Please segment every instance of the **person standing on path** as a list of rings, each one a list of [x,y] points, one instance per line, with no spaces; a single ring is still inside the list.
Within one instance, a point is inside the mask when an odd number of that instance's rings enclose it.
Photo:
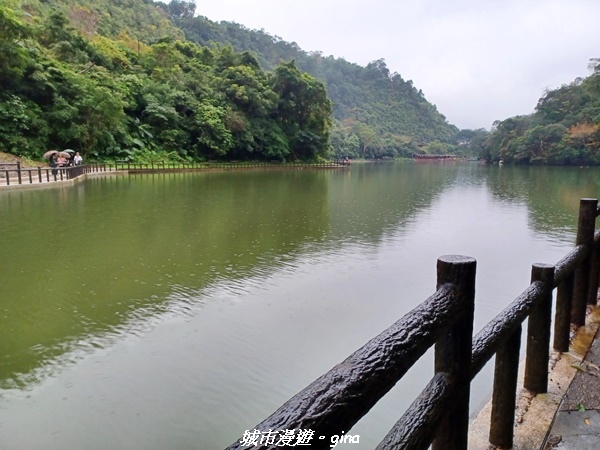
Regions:
[[[50,158],[50,162],[49,164],[52,169],[52,171],[51,172],[54,178],[54,181],[56,181],[57,177],[58,169],[57,171],[58,163],[56,157],[56,155],[52,155]]]

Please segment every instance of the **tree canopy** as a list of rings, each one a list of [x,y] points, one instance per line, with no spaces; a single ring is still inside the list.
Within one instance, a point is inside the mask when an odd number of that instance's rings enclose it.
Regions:
[[[600,165],[600,67],[598,59],[592,59],[590,65],[593,73],[584,79],[579,78],[569,84],[565,84],[556,89],[546,91],[539,100],[534,112],[530,115],[513,117],[495,122],[491,133],[480,148],[481,155],[491,161],[497,161],[501,159],[506,162],[520,164],[587,165]]]
[[[297,68],[308,73],[325,84],[327,95],[332,103],[334,115],[331,145],[336,156],[373,157],[407,155],[427,151],[428,144],[434,141],[441,142],[446,149],[452,149],[458,129],[449,123],[413,84],[410,80],[406,81],[397,73],[391,73],[383,59],[376,60],[364,67],[333,56],[325,56],[319,52],[305,52],[294,42],[287,42],[262,30],[253,30],[232,22],[214,22],[202,16],[184,15],[179,14],[179,3],[174,0],[161,7],[170,14],[175,24],[179,26],[189,41],[213,48],[230,46],[237,51],[253,53],[264,70],[274,70],[283,62],[294,61]]]
[[[263,70],[253,54],[235,51],[231,46],[208,47],[186,41],[181,30],[171,23],[169,14],[180,18],[193,17],[194,2],[172,2],[166,9],[146,0],[55,1],[9,0],[9,4],[0,5],[0,81],[4,88],[0,93],[0,149],[18,155],[36,158],[51,148],[72,148],[91,158],[151,158],[159,154],[175,158],[281,160],[312,159],[328,155],[332,108],[322,83],[300,70],[291,62],[278,66],[271,72]]]
[[[532,115],[513,117],[495,123],[491,133],[484,130],[457,130],[425,97],[424,93],[397,73],[392,73],[382,58],[363,66],[317,52],[307,52],[262,30],[252,30],[231,22],[213,22],[197,14],[194,1],[172,0],[168,3],[138,0],[6,0],[0,6],[0,146],[0,150],[34,158],[53,148],[73,148],[92,158],[153,158],[291,160],[346,156],[370,158],[404,156],[422,153],[449,153],[480,156],[488,160],[527,164],[600,164],[600,59],[591,60],[592,75],[543,93]]]

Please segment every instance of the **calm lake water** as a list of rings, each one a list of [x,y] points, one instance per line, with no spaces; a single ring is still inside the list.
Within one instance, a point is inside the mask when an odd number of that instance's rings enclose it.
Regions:
[[[464,254],[477,259],[476,332],[528,286],[532,262],[557,263],[573,246],[580,197],[600,197],[600,170],[587,168],[536,168],[487,166],[476,163],[355,164],[349,169],[221,172],[98,177],[73,186],[29,191],[0,191],[0,449],[221,449],[230,444],[304,387],[435,292],[435,259],[444,254]],[[397,420],[432,374],[432,361],[429,353],[350,434],[360,434],[360,443],[346,446],[352,449],[372,448]],[[473,385],[472,411],[488,400],[492,367],[488,365]]]

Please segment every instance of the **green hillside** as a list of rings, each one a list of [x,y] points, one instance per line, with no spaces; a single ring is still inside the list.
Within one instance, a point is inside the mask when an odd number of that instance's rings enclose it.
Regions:
[[[390,72],[383,59],[376,60],[364,67],[333,56],[325,56],[317,52],[306,53],[294,43],[289,43],[262,30],[250,30],[239,24],[227,22],[213,22],[202,16],[192,16],[193,4],[173,1],[164,7],[171,15],[175,23],[180,26],[188,40],[204,45],[231,45],[236,51],[249,51],[256,55],[263,68],[270,69],[283,61],[294,60],[298,67],[325,83],[328,95],[333,103],[335,123],[332,139],[333,146],[342,153],[367,157],[425,152],[434,143],[432,147],[437,152],[446,150],[448,146],[440,143],[452,144],[459,129],[449,123],[412,83],[403,79],[399,74]],[[202,15],[201,4],[197,12]]]
[[[600,165],[600,60],[592,58],[590,66],[594,73],[583,79],[579,79],[553,90],[548,90],[539,100],[533,114],[509,118],[495,123],[491,133],[479,146],[482,157],[490,161],[497,161],[501,159],[505,162],[519,164],[586,165]]]
[[[0,151],[36,159],[48,149],[71,148],[81,152],[85,158],[192,159],[312,160],[330,155],[329,141],[332,118],[332,108],[323,84],[290,63],[278,65],[268,72],[262,69],[254,56],[247,52],[235,52],[230,47],[208,48],[185,41],[182,32],[172,24],[165,10],[153,2],[140,0],[50,1],[26,0],[7,0],[0,7],[0,69]]]

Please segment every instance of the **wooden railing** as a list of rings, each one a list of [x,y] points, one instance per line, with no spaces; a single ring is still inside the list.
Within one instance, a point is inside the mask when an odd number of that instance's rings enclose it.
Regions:
[[[118,170],[138,171],[177,170],[196,170],[207,169],[264,168],[271,167],[294,168],[304,167],[321,168],[333,168],[346,167],[350,165],[350,161],[346,160],[334,160],[316,163],[308,162],[282,162],[278,161],[262,162],[256,162],[234,161],[225,162],[215,161],[187,163],[167,163],[163,162],[145,163],[139,163],[127,161],[117,161],[111,166]]]
[[[576,247],[555,265],[537,264],[532,265],[531,283],[515,300],[473,337],[473,319],[476,260],[463,256],[444,256],[437,260],[437,290],[431,297],[282,405],[279,409],[230,446],[227,450],[242,449],[274,449],[282,447],[275,434],[289,430],[310,430],[312,438],[309,449],[323,449],[332,447],[331,436],[340,436],[362,418],[379,399],[389,391],[430,347],[435,346],[434,373],[429,383],[377,447],[377,449],[426,449],[431,445],[434,450],[465,450],[468,439],[470,382],[495,354],[495,361],[489,443],[497,448],[513,448],[515,407],[523,321],[528,320],[524,388],[536,394],[547,392],[553,291],[557,289],[557,296],[553,348],[561,352],[568,351],[571,325],[578,326],[584,325],[587,304],[596,304],[600,255],[600,234],[595,232],[595,221],[599,213],[597,199],[581,199]]]
[[[218,162],[214,161],[202,163],[166,163],[162,162],[150,163],[137,163],[125,161],[120,161],[105,163],[95,163],[78,166],[53,168],[49,167],[22,168],[20,163],[0,163],[0,184],[6,185],[17,184],[29,184],[68,180],[73,179],[85,173],[120,171],[126,170],[132,173],[139,172],[171,172],[192,171],[214,169],[237,169],[277,167],[284,168],[335,168],[348,167],[351,163],[346,160],[334,160],[320,163],[284,163],[275,161],[269,162]]]
[[[17,185],[47,183],[57,181],[71,180],[85,173],[101,172],[113,170],[109,166],[103,165],[86,165],[67,167],[50,167],[22,168],[19,162],[15,164],[6,164],[0,165],[0,183],[7,185],[15,184]]]

